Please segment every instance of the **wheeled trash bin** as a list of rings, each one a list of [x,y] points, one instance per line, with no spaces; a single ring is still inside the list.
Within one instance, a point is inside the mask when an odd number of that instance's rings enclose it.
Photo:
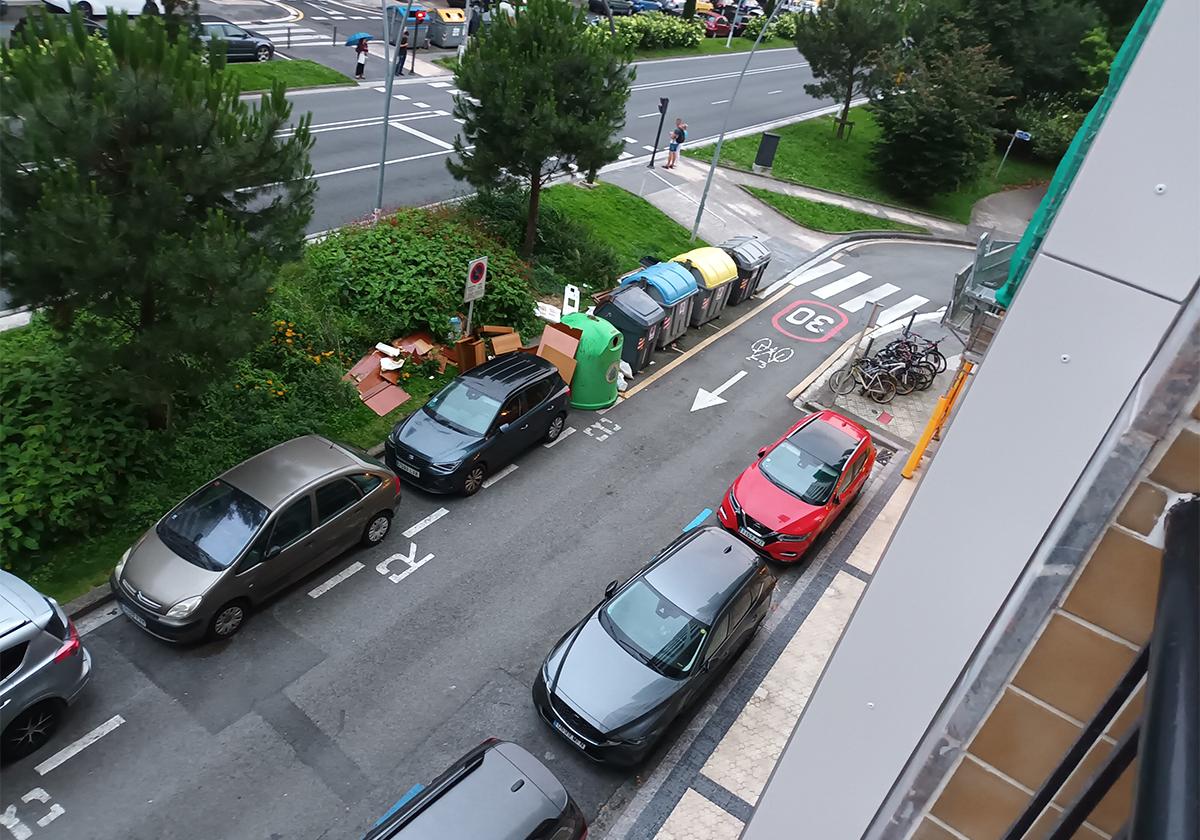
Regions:
[[[629,366],[635,375],[649,364],[665,315],[661,307],[638,285],[630,284],[596,295],[597,305],[593,314],[608,321],[622,333],[624,341],[621,357]]]
[[[671,260],[685,266],[691,271],[700,293],[693,304],[690,320],[691,326],[699,326],[719,316],[726,306],[734,282],[737,278],[737,268],[732,258],[722,249],[715,247],[702,247],[682,254]]]
[[[606,408],[614,404],[618,396],[618,374],[624,340],[622,333],[606,320],[595,315],[576,312],[563,317],[560,323],[583,332],[575,357],[577,365],[571,383],[570,403],[572,407],[587,410],[596,410]]]
[[[467,35],[466,13],[461,9],[451,8],[434,8],[429,18],[429,39],[432,44],[441,47],[457,47],[466,43]]]
[[[622,285],[635,283],[642,286],[653,300],[661,306],[665,314],[657,342],[657,348],[665,348],[685,333],[689,325],[693,304],[700,292],[690,272],[682,265],[672,262],[659,262],[640,269],[621,279]]]
[[[727,306],[737,305],[750,298],[756,292],[765,271],[772,258],[772,253],[762,241],[753,236],[738,236],[725,241],[719,247],[730,255],[736,265],[738,276],[729,295]]]

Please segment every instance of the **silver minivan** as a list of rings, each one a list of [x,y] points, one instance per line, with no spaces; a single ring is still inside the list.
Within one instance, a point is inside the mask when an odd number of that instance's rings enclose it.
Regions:
[[[141,537],[122,557],[109,580],[123,614],[145,631],[166,641],[187,642],[207,637],[228,638],[241,629],[250,608],[312,572],[357,543],[376,545],[387,536],[394,510],[400,502],[400,481],[388,468],[363,452],[312,434],[282,443],[241,463],[194,492]]]
[[[0,758],[7,761],[22,757],[40,748],[56,731],[66,706],[74,702],[91,676],[91,657],[84,648],[73,624],[55,601],[42,595],[26,583],[8,572],[0,571],[0,734]]]

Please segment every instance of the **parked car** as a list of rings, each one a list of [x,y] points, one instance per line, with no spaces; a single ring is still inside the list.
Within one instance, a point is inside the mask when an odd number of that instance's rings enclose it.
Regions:
[[[658,554],[646,567],[621,586],[616,580],[609,584],[603,601],[556,643],[543,665],[533,687],[533,701],[541,717],[570,743],[594,760],[625,765],[639,764],[653,750],[673,721],[692,703],[699,701],[746,645],[767,613],[776,580],[758,553],[721,529],[713,527],[687,532]]]
[[[92,661],[73,624],[56,602],[8,572],[0,571],[0,755],[6,761],[18,759],[39,749],[53,736],[67,707],[76,700],[90,679]]]
[[[637,10],[635,6],[634,0],[608,0],[609,9],[614,16],[635,14]],[[605,15],[605,10],[602,0],[588,0],[588,10],[594,14]]]
[[[659,13],[664,12],[662,0],[633,0],[634,9],[639,13],[647,12],[654,13]]]
[[[132,17],[142,14],[147,0],[43,0],[44,5],[50,9],[65,12],[70,12],[72,8],[78,8],[84,16],[90,18],[95,16],[106,17],[109,9],[116,13],[123,13]],[[163,13],[163,0],[154,0],[159,15]]]
[[[581,811],[560,782],[539,760],[517,744],[490,738],[460,759],[428,785],[415,784],[365,835],[364,840],[386,840],[412,838],[468,838],[472,840],[583,840],[587,835],[587,826]]]
[[[764,15],[763,10],[756,5],[752,5],[745,3],[740,5],[734,3],[717,6],[715,10],[728,20],[732,21],[740,16],[741,22],[748,23],[752,18]]]
[[[876,450],[869,433],[863,427],[837,413],[826,410],[802,419],[775,443],[758,451],[758,458],[732,483],[717,512],[721,525],[779,562],[796,562],[802,558],[822,532],[831,527],[857,496],[874,466]]]
[[[740,36],[744,30],[746,24],[744,19],[739,19],[735,25],[721,13],[716,11],[711,11],[699,17],[703,24],[706,37],[728,37],[732,25],[734,37]]]
[[[570,391],[552,363],[526,352],[503,354],[456,378],[418,410],[401,422],[392,431],[384,445],[387,465],[404,479],[430,492],[474,494],[481,488],[486,477],[538,442],[552,442],[562,433],[567,415]]]
[[[40,41],[49,39],[49,34],[46,30],[44,19],[40,14],[27,14],[19,19],[12,28],[9,44],[19,43],[22,32],[28,31],[33,32],[36,39]],[[90,18],[83,18],[82,23],[85,32],[89,35],[93,35],[107,39],[107,30],[105,26]],[[69,22],[65,27],[69,33]]]
[[[242,626],[251,608],[340,555],[353,544],[377,545],[385,538],[401,496],[399,479],[383,465],[363,452],[312,434],[280,444],[237,465],[195,491],[142,536],[121,558],[110,578],[110,586],[126,616],[145,631],[164,640],[181,642],[233,636]]]
[[[226,56],[229,61],[243,60],[270,61],[276,51],[273,42],[267,37],[243,28],[233,23],[218,17],[201,14],[199,39],[206,43],[215,40],[224,42],[226,49]]]

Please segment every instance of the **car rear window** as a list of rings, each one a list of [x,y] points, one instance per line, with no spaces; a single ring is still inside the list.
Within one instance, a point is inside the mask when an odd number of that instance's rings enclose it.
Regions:
[[[24,658],[29,643],[25,641],[11,645],[0,650],[0,681],[8,678],[19,668]]]
[[[203,487],[182,503],[158,524],[156,532],[165,545],[185,559],[200,567],[215,571],[226,569],[234,562],[264,523],[269,513],[266,507],[242,491],[223,481],[217,480]]]

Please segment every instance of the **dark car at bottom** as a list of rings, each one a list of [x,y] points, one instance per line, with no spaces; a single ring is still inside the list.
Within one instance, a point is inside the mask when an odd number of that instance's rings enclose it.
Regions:
[[[385,463],[403,479],[429,492],[475,494],[488,476],[538,442],[552,442],[562,433],[567,415],[570,391],[553,364],[530,353],[516,352],[498,356],[454,379],[420,409],[398,424],[385,441]]]
[[[454,763],[427,786],[418,784],[409,789],[365,835],[364,840],[501,840],[585,840],[588,830],[582,813],[562,784],[539,760],[517,744],[490,738]]]
[[[555,644],[535,680],[532,697],[540,716],[565,739],[593,760],[622,765],[642,763],[675,720],[690,706],[704,696],[749,641],[767,614],[776,580],[761,557],[738,538],[712,526],[683,534],[623,585],[610,584],[601,603]]]

